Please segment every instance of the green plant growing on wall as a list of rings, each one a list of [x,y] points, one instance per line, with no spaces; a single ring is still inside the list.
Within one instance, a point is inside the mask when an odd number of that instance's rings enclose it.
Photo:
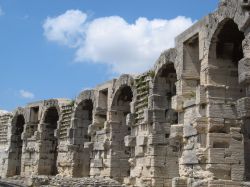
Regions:
[[[143,79],[144,78],[140,77],[137,82],[136,85],[138,87],[142,86],[143,84]]]
[[[75,100],[72,100],[69,104],[70,106],[74,106],[75,102]]]
[[[148,76],[149,76],[153,79],[155,76],[155,71],[151,70],[148,72]]]

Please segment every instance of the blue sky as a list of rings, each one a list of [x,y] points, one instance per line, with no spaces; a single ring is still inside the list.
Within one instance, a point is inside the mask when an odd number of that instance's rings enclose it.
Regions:
[[[217,8],[218,0],[121,0],[35,0],[0,0],[0,32],[0,109],[12,110],[19,106],[23,106],[27,103],[48,98],[75,98],[81,90],[93,87],[122,73],[139,73],[152,66],[162,50],[173,46],[173,37],[197,21]]]

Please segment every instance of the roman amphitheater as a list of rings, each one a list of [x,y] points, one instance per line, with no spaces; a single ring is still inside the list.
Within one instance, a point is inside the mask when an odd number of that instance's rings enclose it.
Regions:
[[[160,55],[153,68],[138,76],[124,75],[99,85],[92,89],[81,92],[74,100],[66,99],[50,99],[32,103],[8,113],[0,113],[0,174],[2,178],[17,176],[29,177],[34,176],[59,176],[76,178],[91,177],[89,178],[101,177],[114,179],[125,186],[134,187],[189,187],[193,186],[208,187],[231,187],[250,186],[250,157],[250,0],[221,0],[216,10],[193,25],[175,39],[175,48],[166,50]]]

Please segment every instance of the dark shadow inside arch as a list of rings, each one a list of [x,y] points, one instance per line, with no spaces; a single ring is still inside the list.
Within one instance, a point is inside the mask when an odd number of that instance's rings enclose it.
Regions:
[[[44,165],[40,171],[40,174],[50,175],[54,175],[58,174],[57,166],[58,146],[58,138],[55,134],[55,130],[57,129],[57,125],[59,118],[59,116],[58,111],[56,107],[51,107],[46,111],[45,116],[44,124],[42,125],[45,125],[44,131],[45,129],[43,140],[43,146],[42,144],[43,149],[41,151],[41,158],[44,162]]]
[[[113,148],[112,152],[118,156],[112,161],[120,164],[117,164],[124,167],[122,168],[114,168],[112,172],[112,176],[118,177],[119,178],[117,179],[122,181],[125,177],[129,177],[130,175],[130,168],[128,160],[129,160],[131,152],[130,147],[125,147],[125,145],[124,140],[125,136],[130,135],[130,127],[126,125],[126,121],[127,117],[131,112],[131,107],[130,105],[133,99],[133,93],[131,87],[126,85],[118,89],[118,91],[116,92],[112,106],[112,110],[116,111],[115,112],[116,118],[118,120],[116,125],[115,130],[112,135],[112,140],[116,141],[116,145],[113,146]]]
[[[218,34],[217,38],[216,49],[216,57],[219,59],[230,59],[235,66],[237,66],[238,61],[242,59],[243,57],[242,42],[244,38],[244,33],[240,31],[239,31],[238,27],[234,22],[232,19],[225,21],[225,22]]]
[[[122,109],[122,110],[130,112],[130,104],[132,101],[133,97],[133,93],[130,87],[129,86],[125,86],[121,88],[120,89],[117,94],[118,96],[116,102],[117,106],[120,107],[125,107],[123,108]]]
[[[13,174],[10,174],[11,176],[16,175],[20,175],[21,173],[21,161],[22,153],[23,141],[21,137],[22,134],[24,129],[25,120],[23,115],[18,115],[15,120],[13,126],[13,134],[11,138],[11,150],[13,150],[13,152],[10,152],[10,159],[11,165],[13,165],[14,166],[11,172]]]
[[[75,112],[74,126],[73,133],[73,144],[78,145],[83,147],[84,143],[93,141],[92,137],[94,137],[94,133],[93,135],[88,133],[88,129],[89,127],[93,122],[93,102],[91,99],[82,100],[78,105]],[[79,160],[77,161],[77,165],[75,166],[74,173],[73,175],[77,177],[86,177],[90,175],[90,159],[91,153],[87,150],[83,150],[78,152]]]
[[[154,161],[158,162],[162,162],[162,165],[155,168],[157,174],[162,172],[169,173],[167,176],[160,176],[161,179],[166,178],[171,179],[179,176],[179,159],[178,157],[181,152],[179,142],[177,141],[174,143],[169,144],[170,133],[170,129],[172,125],[178,124],[178,112],[172,109],[172,97],[176,95],[176,90],[177,74],[173,63],[169,62],[161,67],[157,73],[154,80],[153,88],[154,104],[153,102],[154,107],[154,111],[157,115],[158,112],[161,118],[156,121],[162,127],[161,131],[157,133],[165,138],[166,143],[157,144],[153,146],[156,149],[168,150],[165,154],[155,155]],[[165,164],[167,160],[171,160],[171,163]]]
[[[162,99],[159,100],[158,103],[155,103],[156,107],[160,109],[164,109],[165,111],[165,122],[172,124],[177,124],[178,122],[178,113],[173,110],[171,106],[172,104],[172,97],[176,95],[176,88],[177,76],[175,68],[173,63],[171,63],[163,66],[159,71],[156,76],[154,84],[154,93],[160,96]]]
[[[211,84],[225,86],[227,87],[226,92],[226,98],[229,99],[236,100],[244,96],[245,92],[242,86],[238,82],[238,63],[243,57],[242,42],[244,38],[244,33],[239,30],[237,24],[236,25],[232,19],[226,19],[220,24],[211,41],[211,44],[209,52],[209,66],[210,66],[208,74],[209,78],[208,82]]]
[[[222,86],[226,87],[225,91],[221,97],[225,97],[225,102],[235,102],[239,99],[246,96],[245,87],[239,83],[238,68],[238,64],[240,60],[244,57],[243,55],[242,42],[245,38],[244,33],[239,30],[237,24],[231,19],[226,19],[220,23],[217,30],[212,38],[210,47],[209,52],[209,65],[208,78],[207,82],[210,84]],[[243,119],[242,131],[244,138],[244,149],[245,171],[245,180],[250,181],[250,156],[249,158],[250,150],[250,128],[249,130],[250,120],[248,119]],[[232,104],[230,107],[236,112],[236,107]]]
[[[78,138],[83,139],[79,142],[76,144],[82,144],[82,145],[86,142],[92,141],[91,140],[91,136],[88,135],[88,128],[91,123],[92,125],[93,117],[93,104],[92,100],[88,100],[90,99],[82,101],[79,105],[78,105],[76,110],[75,117],[77,122],[76,127],[77,127],[77,131],[75,131],[74,138]]]

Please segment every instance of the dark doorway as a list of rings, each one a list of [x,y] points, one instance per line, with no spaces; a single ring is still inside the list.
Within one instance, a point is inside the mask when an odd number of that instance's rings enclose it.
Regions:
[[[22,134],[24,129],[25,120],[23,115],[18,115],[14,124],[14,133],[11,142],[11,146],[14,151],[15,152],[10,153],[10,158],[11,162],[15,163],[15,171],[14,175],[20,175],[21,171],[21,161],[22,153],[23,141],[21,137]]]
[[[58,149],[57,151],[58,143],[58,139],[55,135],[55,131],[57,128],[57,123],[59,119],[59,115],[57,109],[54,107],[52,107],[47,110],[45,118],[45,130],[45,137],[46,146],[44,152],[45,153],[47,154],[47,162],[44,162],[50,164],[46,167],[47,169],[45,171],[47,170],[47,175],[56,175],[58,172],[57,167],[57,163]]]

